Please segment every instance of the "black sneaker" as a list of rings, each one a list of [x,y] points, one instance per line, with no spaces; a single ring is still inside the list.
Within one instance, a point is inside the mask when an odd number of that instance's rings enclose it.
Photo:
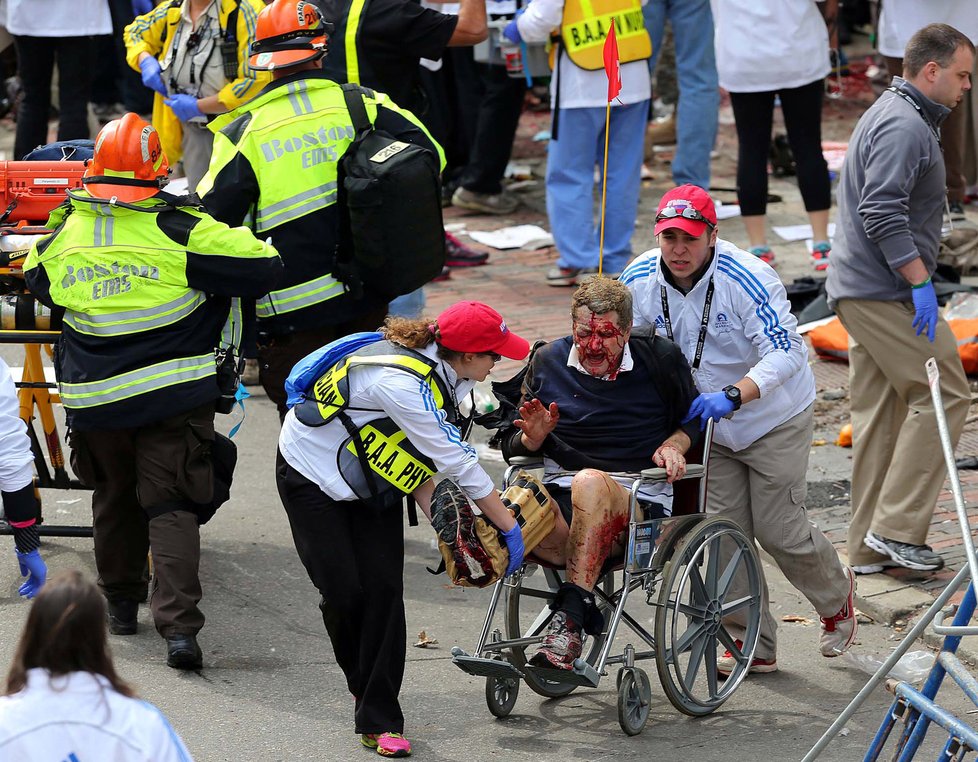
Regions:
[[[869,530],[864,539],[865,545],[878,553],[889,556],[897,565],[914,570],[925,571],[937,571],[944,567],[944,559],[927,545],[914,545],[885,538]]]
[[[202,668],[202,653],[195,635],[189,634],[174,634],[166,637],[167,651],[167,665],[173,668],[183,670],[197,670]]]
[[[962,221],[966,219],[964,206],[961,201],[949,201],[948,208],[950,215],[950,219],[954,221]]]
[[[137,631],[137,618],[138,602],[130,600],[122,600],[118,601],[108,601],[108,625],[110,633],[117,635],[134,635]]]

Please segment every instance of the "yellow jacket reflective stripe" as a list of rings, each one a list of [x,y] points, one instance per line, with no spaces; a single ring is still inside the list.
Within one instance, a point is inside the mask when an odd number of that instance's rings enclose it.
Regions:
[[[337,197],[336,182],[332,181],[301,192],[264,207],[258,208],[255,221],[256,232],[261,233],[284,223],[301,217],[320,208],[324,208],[336,202]]]
[[[80,333],[96,336],[116,336],[150,330],[175,323],[190,314],[206,301],[206,297],[201,291],[193,290],[170,302],[150,308],[106,314],[91,314],[67,309],[63,321]]]
[[[344,38],[344,44],[346,60],[347,81],[356,84],[361,84],[360,79],[359,64],[356,46],[356,39],[361,21],[361,16],[365,6],[365,0],[353,0],[348,14]]]
[[[256,315],[260,318],[267,318],[301,309],[339,296],[345,292],[345,286],[330,275],[326,275],[282,290],[273,291],[257,300],[256,307]]]
[[[207,378],[216,374],[213,352],[208,354],[169,360],[101,380],[81,383],[59,383],[59,391],[62,402],[67,408],[86,408],[115,402],[179,383]]]
[[[603,48],[612,21],[614,21],[620,60],[621,64],[647,59],[652,55],[651,42],[645,26],[640,0],[565,0],[561,29],[562,42],[572,62],[584,70],[599,70],[604,67]]]

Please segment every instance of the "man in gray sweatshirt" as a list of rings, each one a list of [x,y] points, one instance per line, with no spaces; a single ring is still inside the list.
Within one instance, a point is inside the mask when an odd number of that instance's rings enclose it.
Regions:
[[[946,195],[944,166],[939,138],[939,126],[969,88],[975,48],[966,36],[946,24],[931,24],[918,31],[907,44],[903,72],[860,119],[851,138],[838,190],[839,223],[826,285],[829,301],[849,334],[850,391],[853,432],[852,516],[847,543],[849,561],[856,573],[871,573],[893,564],[919,570],[938,570],[944,560],[925,543],[935,502],[946,475],[924,363],[931,355],[937,359],[941,375],[941,389],[953,444],[959,439],[970,402],[970,391],[949,326],[940,316],[931,276],[936,267]]]

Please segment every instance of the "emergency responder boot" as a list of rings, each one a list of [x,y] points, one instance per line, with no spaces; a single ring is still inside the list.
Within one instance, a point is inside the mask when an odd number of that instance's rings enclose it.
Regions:
[[[133,600],[120,600],[118,601],[108,601],[108,612],[107,619],[110,633],[117,635],[131,635],[137,633],[137,615],[138,603]]]
[[[167,647],[167,665],[175,669],[188,670],[202,669],[202,652],[194,634],[175,634],[166,637]]]

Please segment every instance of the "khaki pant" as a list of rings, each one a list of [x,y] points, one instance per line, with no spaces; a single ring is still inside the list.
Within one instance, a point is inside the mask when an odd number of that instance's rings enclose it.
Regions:
[[[808,599],[820,616],[828,617],[837,613],[845,604],[849,590],[849,581],[838,555],[829,540],[808,518],[805,503],[807,488],[806,474],[813,430],[813,405],[779,426],[746,448],[737,452],[715,443],[710,454],[706,509],[712,514],[719,514],[734,521],[772,557],[791,584]],[[756,658],[771,659],[776,657],[776,622],[770,611],[767,587],[762,571],[763,592],[762,615]],[[735,638],[743,639],[743,623],[734,619],[724,623]]]
[[[204,125],[193,123],[182,125],[182,161],[184,173],[188,182],[188,193],[194,193],[198,184],[208,169],[213,149],[213,133]]]
[[[925,543],[936,500],[947,474],[924,363],[930,356],[936,358],[941,376],[941,391],[952,445],[957,446],[970,404],[970,390],[957,350],[956,340],[945,320],[939,320],[933,345],[925,335],[915,336],[912,324],[915,312],[912,303],[844,299],[837,302],[836,312],[849,334],[850,400],[853,429],[852,515],[847,546],[851,565],[871,565],[886,559],[862,544],[867,530],[893,540],[918,545]]]
[[[99,586],[108,600],[115,602],[140,600],[145,593],[144,570],[148,547],[152,552],[154,573],[150,605],[156,627],[163,637],[176,634],[196,634],[204,625],[204,616],[198,607],[202,594],[199,576],[200,546],[197,505],[211,502],[213,494],[213,473],[210,448],[214,438],[214,406],[209,404],[140,428],[71,432],[71,468],[84,484],[94,489],[92,500],[95,555]]]

